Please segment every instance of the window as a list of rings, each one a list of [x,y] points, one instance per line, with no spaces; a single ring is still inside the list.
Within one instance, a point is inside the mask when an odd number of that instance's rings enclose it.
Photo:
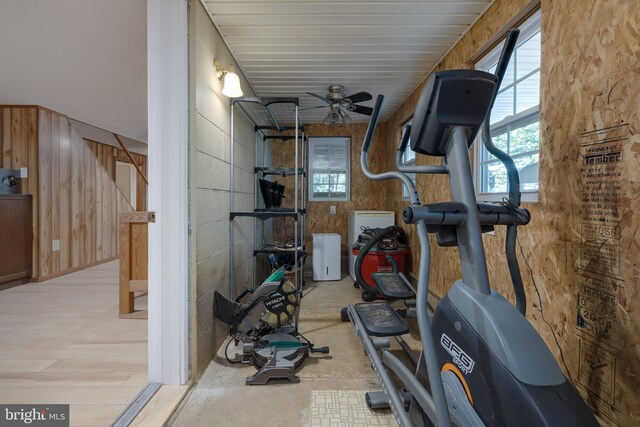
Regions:
[[[537,201],[539,157],[539,98],[540,76],[540,12],[537,12],[520,27],[521,31],[518,42],[503,80],[491,114],[490,126],[493,143],[512,157],[519,171],[523,201]],[[475,152],[475,181],[478,200],[487,201],[499,201],[507,194],[507,177],[506,170],[500,161],[490,154],[479,138]],[[501,44],[476,63],[476,68],[490,72],[495,72],[502,46]]]
[[[414,166],[416,163],[416,156],[415,152],[411,149],[410,140],[405,151],[402,158],[402,165],[409,166]],[[409,200],[409,195],[407,187],[402,183],[402,196],[403,200]],[[407,173],[407,175],[415,184],[416,180],[416,173]],[[404,128],[407,124],[411,125],[411,119],[403,125],[403,126],[403,130],[401,134],[401,140],[407,128]]]
[[[316,201],[350,201],[350,138],[342,137],[324,137],[322,138],[309,138],[309,200]]]

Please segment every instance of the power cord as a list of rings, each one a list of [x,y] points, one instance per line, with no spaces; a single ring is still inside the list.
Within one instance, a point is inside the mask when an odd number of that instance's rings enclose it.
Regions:
[[[517,222],[526,223],[530,220],[530,214],[524,209],[520,209],[511,202],[507,197],[503,197],[502,201],[497,203],[497,204],[507,208],[512,215],[514,219],[514,226]]]
[[[297,330],[297,335],[301,337],[304,341],[306,341],[310,352],[315,353],[329,354],[329,347],[324,347],[316,348],[313,343],[310,342],[303,334],[298,331]]]
[[[303,340],[307,342],[307,343],[312,349],[313,345],[303,334],[298,331],[297,332],[297,333]]]
[[[575,388],[575,384],[571,374],[567,366],[562,348],[561,347],[557,336],[552,326],[546,319],[544,316],[544,311],[541,296],[536,282],[534,276],[532,269],[523,252],[522,244],[520,243],[519,239],[516,239],[519,247],[522,258],[524,259],[530,274],[531,279],[538,299],[539,309],[543,322],[546,324],[551,332],[559,352],[562,363],[568,376],[571,383]]]
[[[548,327],[551,332],[560,355],[561,361],[563,365],[571,383],[575,386],[574,381],[566,363],[563,351],[561,347],[557,336],[551,324],[545,319],[542,299],[535,278],[533,271],[527,259],[524,254],[522,245],[519,238],[516,236],[516,241],[518,245],[522,259],[524,260],[530,275],[533,286],[537,296],[540,314],[543,321]],[[530,216],[526,214],[526,210],[518,209],[508,198],[504,197],[498,204],[507,208],[513,216],[515,226],[518,221],[525,223],[529,221]]]
[[[225,348],[224,354],[227,361],[232,364],[237,364],[241,363],[241,360],[231,360],[228,355],[228,349],[231,342],[236,340],[232,337],[231,336]]]

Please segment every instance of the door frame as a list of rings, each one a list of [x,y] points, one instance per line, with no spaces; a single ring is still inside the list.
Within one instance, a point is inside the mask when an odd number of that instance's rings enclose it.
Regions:
[[[188,222],[188,0],[147,0],[148,133],[148,210],[155,212],[156,222],[149,224],[148,370],[150,383],[181,385],[187,383],[189,372],[189,313]]]

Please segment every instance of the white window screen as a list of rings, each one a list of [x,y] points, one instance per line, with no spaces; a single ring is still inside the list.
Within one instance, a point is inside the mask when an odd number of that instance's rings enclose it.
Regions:
[[[329,138],[309,138],[309,200],[320,201],[346,201],[350,200],[350,138],[340,137],[333,137]]]
[[[520,173],[521,189],[524,201],[536,201],[538,188],[539,148],[539,99],[540,77],[540,12],[537,12],[522,25],[518,43],[508,66],[492,111],[490,124],[493,143],[512,157]],[[500,201],[507,193],[507,173],[501,162],[488,152],[479,138],[476,145],[475,168],[476,193],[479,200],[488,201]],[[477,63],[475,68],[491,72],[495,71],[503,43],[500,44]]]

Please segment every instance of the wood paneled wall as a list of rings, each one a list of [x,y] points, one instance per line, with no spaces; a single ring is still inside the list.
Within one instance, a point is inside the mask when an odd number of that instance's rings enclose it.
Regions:
[[[84,141],[72,128],[67,117],[58,113],[39,107],[0,106],[2,159],[3,165],[10,160],[12,168],[28,167],[28,178],[23,182],[22,193],[33,195],[33,276],[35,280],[42,280],[116,257],[118,253],[118,213],[132,210],[113,182]],[[58,241],[59,249],[54,250],[54,241]]]
[[[99,162],[105,170],[110,178],[115,182],[116,178],[115,173],[115,167],[116,161],[131,163],[131,161],[124,151],[116,147],[90,140],[85,140]],[[135,211],[146,211],[147,201],[147,186],[142,178],[138,174],[136,182],[136,202]],[[136,163],[145,175],[147,174],[147,156],[132,152],[131,156]]]
[[[37,212],[39,203],[37,196],[38,192],[38,131],[37,127],[38,119],[38,111],[36,107],[22,107],[0,106],[0,146],[2,150],[0,161],[3,168],[19,169],[25,167],[28,171],[28,177],[22,179],[22,194],[33,194],[32,205],[34,213],[32,217],[33,226],[32,249],[32,260],[33,264],[32,275],[36,275],[37,260],[39,255],[38,224]]]
[[[317,137],[338,136],[351,138],[351,200],[347,202],[308,202],[307,229],[307,249],[312,250],[312,233],[337,233],[341,234],[342,254],[347,255],[347,225],[348,210],[386,210],[388,194],[387,195],[388,182],[374,182],[365,177],[360,166],[360,154],[367,127],[367,123],[361,123],[329,127],[323,124],[315,124],[305,125],[305,132],[310,138]],[[272,162],[275,167],[293,167],[295,162],[294,141],[272,140]],[[381,154],[385,152],[384,141],[380,136],[384,134],[385,124],[380,124],[370,152],[370,169],[379,172],[383,170],[385,166],[385,158]],[[274,219],[274,240],[281,240],[293,239],[293,228],[291,224],[292,219]],[[272,177],[286,187],[282,207],[293,207],[294,199],[294,177]],[[330,206],[336,206],[336,215],[330,214]]]
[[[640,364],[640,315],[632,306],[640,281],[639,193],[640,189],[640,68],[638,64],[640,3],[635,1],[581,2],[569,0],[542,0],[541,124],[540,181],[539,203],[525,205],[532,213],[531,224],[520,229],[518,253],[528,301],[528,317],[560,362],[562,357],[555,341],[559,342],[570,375],[589,404],[607,424],[619,426],[640,424],[640,400],[636,391],[640,384],[637,368]],[[440,63],[437,70],[469,67],[467,61],[496,33],[529,4],[528,0],[498,0]],[[504,230],[496,229],[495,236],[484,236],[490,279],[494,287],[513,301],[513,293],[504,254]],[[584,162],[584,142],[600,142],[607,139],[615,140],[621,153],[620,160],[595,185]],[[437,247],[432,237],[431,289],[442,296],[460,274],[457,250]],[[387,122],[385,139],[389,169],[393,165],[393,145],[400,139],[400,126],[414,110],[424,82],[400,107]],[[445,201],[450,198],[448,181],[445,177],[419,176],[417,182],[423,202]],[[593,190],[608,194],[604,211],[597,220],[614,232],[608,237],[590,235],[589,216],[595,214],[587,204],[594,201]],[[388,207],[398,213],[407,203],[401,199],[401,186],[394,182]],[[418,256],[417,241],[409,226],[414,258]],[[431,160],[418,155],[418,164],[436,164]],[[542,305],[537,298],[536,286],[540,293]]]

